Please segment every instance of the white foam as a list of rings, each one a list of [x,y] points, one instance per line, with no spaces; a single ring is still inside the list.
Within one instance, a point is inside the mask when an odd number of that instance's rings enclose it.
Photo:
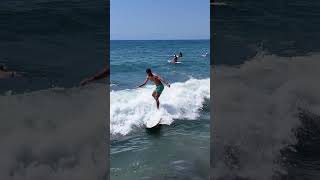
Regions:
[[[110,122],[110,130],[111,134],[117,134],[126,135],[135,127],[141,127],[156,113],[156,105],[155,101],[151,95],[155,87],[150,85],[146,87],[138,89],[131,89],[116,91],[112,91],[110,95]],[[170,88],[166,87],[165,88],[160,98],[160,111],[162,111],[162,120],[159,124],[166,124],[170,125],[174,119],[196,119],[199,115],[199,109],[203,107],[204,100],[210,96],[210,83],[209,79],[191,79],[185,82],[173,83]]]
[[[0,153],[0,179],[13,179],[17,180],[28,179],[32,180],[51,179],[71,180],[74,179],[80,180],[85,179],[102,179],[106,172],[106,159],[101,159],[101,157],[106,157],[106,137],[105,139],[106,127],[105,120],[107,117],[107,113],[106,109],[108,100],[106,94],[105,85],[89,86],[83,89],[76,88],[70,89],[57,88],[29,93],[16,95],[9,94],[0,96],[0,116],[1,120],[0,133],[0,142],[1,146]]]
[[[318,78],[320,77],[320,54],[290,58],[273,55],[265,55],[262,53],[238,67],[225,67],[219,66],[215,69],[214,92],[213,102],[215,110],[213,124],[214,131],[215,136],[211,138],[213,142],[219,143],[214,146],[215,157],[223,157],[223,154],[225,145],[230,145],[238,148],[237,155],[240,168],[231,171],[220,162],[216,160],[213,176],[217,178],[224,177],[234,174],[247,179],[271,179],[275,170],[282,171],[275,163],[279,155],[281,149],[289,143],[295,143],[295,138],[292,129],[299,126],[298,107],[306,109],[316,113],[320,113],[320,86]]]

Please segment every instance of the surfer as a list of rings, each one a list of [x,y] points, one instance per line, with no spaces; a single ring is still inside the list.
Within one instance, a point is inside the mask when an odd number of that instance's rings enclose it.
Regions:
[[[90,82],[91,82],[105,78],[108,76],[109,76],[110,69],[106,67],[107,68],[105,68],[100,72],[97,73],[93,76],[89,78],[87,78],[80,82],[80,85],[83,86]]]
[[[159,98],[164,88],[164,84],[163,86],[162,82],[165,83],[170,89],[170,84],[168,83],[158,75],[152,73],[151,69],[147,68],[149,69],[146,69],[147,76],[146,79],[143,84],[142,84],[138,86],[139,88],[145,85],[148,81],[149,80],[153,81],[156,86],[156,88],[153,92],[152,95],[153,97],[156,101],[157,109],[159,109]]]
[[[206,57],[208,56],[208,55],[207,51],[204,55],[201,56]]]
[[[182,57],[182,52],[180,52],[179,55],[179,57]]]
[[[178,57],[175,53],[174,55],[174,59],[173,57],[172,63],[177,63],[178,61]]]

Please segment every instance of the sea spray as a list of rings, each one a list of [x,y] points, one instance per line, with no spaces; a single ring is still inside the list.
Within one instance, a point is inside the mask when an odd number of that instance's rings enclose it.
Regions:
[[[319,54],[313,54],[306,56],[290,57],[280,57],[276,55],[271,55],[259,54],[238,67],[230,66],[217,66],[215,76],[214,97],[212,97],[214,102],[214,116],[212,129],[214,136],[211,138],[214,148],[211,155],[214,169],[212,176],[215,179],[254,179],[269,180],[276,174],[286,175],[285,167],[283,167],[277,163],[281,160],[281,150],[291,144],[296,144],[296,138],[293,130],[302,125],[299,115],[301,109],[311,111],[317,114],[320,114],[320,87],[317,79],[320,75],[319,66],[320,68]]]
[[[70,89],[62,88],[57,88],[12,95],[4,95],[0,96],[0,112],[1,122],[0,140],[1,146],[0,179],[90,179],[101,179],[105,175],[106,169],[105,159],[100,157],[106,157],[106,132],[108,132],[106,125],[108,101],[108,97],[105,91],[105,85],[97,84],[93,84],[88,87],[82,88],[75,87]]]

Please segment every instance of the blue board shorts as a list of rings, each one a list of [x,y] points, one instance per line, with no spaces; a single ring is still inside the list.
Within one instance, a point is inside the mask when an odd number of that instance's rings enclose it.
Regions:
[[[164,89],[164,87],[161,83],[161,85],[157,85],[155,91],[159,94],[161,94]]]

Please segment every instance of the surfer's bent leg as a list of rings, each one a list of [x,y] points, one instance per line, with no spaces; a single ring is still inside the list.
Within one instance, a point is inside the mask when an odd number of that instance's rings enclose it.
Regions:
[[[152,95],[155,100],[156,98],[156,91],[153,91]]]
[[[157,85],[155,90],[153,94],[153,97],[155,98],[157,105],[158,110],[159,108],[159,104],[160,104],[158,99],[159,99],[160,96],[164,88],[165,87],[161,84],[162,85]]]
[[[158,110],[159,108],[159,102],[158,97],[159,99],[160,94],[159,94],[155,91],[153,91],[152,95],[156,102],[157,108]]]
[[[152,95],[155,100],[156,100],[157,107],[159,110],[159,107],[158,103],[159,105],[158,98],[156,90],[154,91],[153,91]]]
[[[161,94],[157,93],[156,92],[155,98],[157,106],[157,109],[159,109],[159,103],[160,105],[159,101],[159,98]]]

